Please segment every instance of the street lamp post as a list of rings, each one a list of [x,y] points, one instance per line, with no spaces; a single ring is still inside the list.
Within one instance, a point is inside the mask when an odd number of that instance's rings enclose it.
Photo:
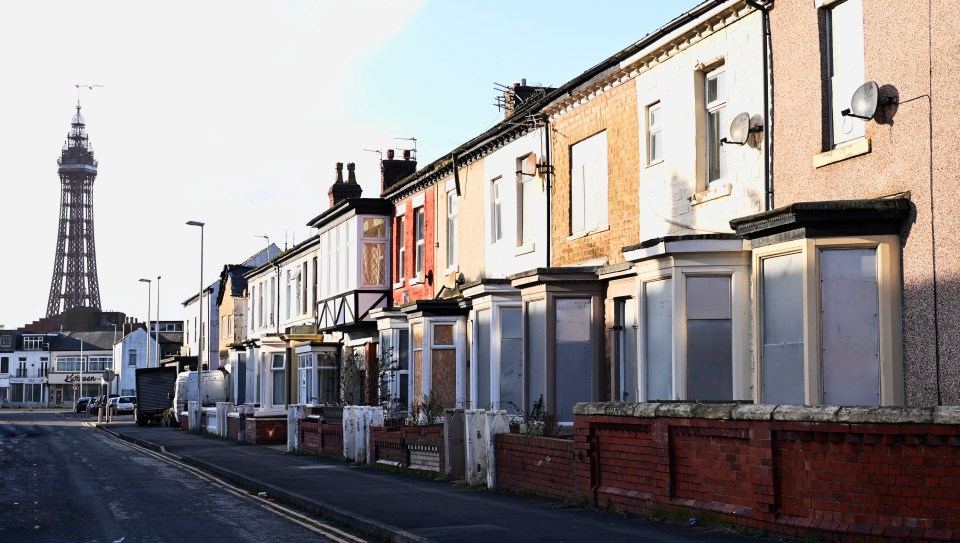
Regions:
[[[138,280],[148,284],[148,301],[147,322],[146,337],[147,355],[146,366],[147,368],[151,367],[151,357],[150,336],[151,320],[150,322],[151,300],[152,293],[151,288],[152,279],[146,279],[142,278]]]
[[[200,227],[200,286],[198,298],[199,311],[199,315],[197,337],[198,342],[197,365],[197,415],[194,433],[200,433],[200,426],[202,415],[202,371],[203,349],[203,323],[202,319],[203,311],[203,261],[204,243],[203,236],[205,223],[191,220],[186,222],[187,225],[196,226]]]

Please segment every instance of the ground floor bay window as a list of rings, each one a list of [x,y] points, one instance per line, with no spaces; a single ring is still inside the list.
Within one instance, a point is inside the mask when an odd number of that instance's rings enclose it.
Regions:
[[[603,347],[603,290],[594,267],[540,268],[511,276],[512,286],[520,289],[522,301],[524,394],[523,409],[529,411],[542,399],[543,410],[555,414],[559,423],[567,425],[573,423],[573,406],[579,402],[597,401],[601,398]]]
[[[636,357],[623,359],[636,362],[637,368],[624,367],[623,373],[627,379],[637,379],[636,383],[624,381],[623,390],[636,390],[640,401],[675,400],[707,401],[750,399],[749,330],[749,253],[743,250],[743,241],[727,234],[708,237],[700,236],[664,238],[624,250],[628,260],[635,262],[638,307]],[[627,321],[630,308],[626,305],[621,308],[621,319]]]
[[[470,407],[488,410],[506,410],[510,416],[521,415],[524,402],[524,354],[522,308],[520,292],[503,279],[484,279],[462,290],[464,296],[470,298],[472,306],[469,317],[469,326],[472,331],[469,377]]]
[[[899,345],[894,345],[897,334],[889,333],[900,323],[899,296],[899,250],[896,236],[802,240],[760,248],[754,253],[758,296],[759,396],[763,403],[850,405],[878,405],[902,403],[901,387],[893,385],[902,381]]]
[[[754,332],[757,367],[755,380],[757,402],[820,405],[900,405],[904,402],[902,357],[900,223],[909,215],[910,203],[904,198],[800,203],[730,222],[739,233],[749,239],[753,248]]]
[[[298,364],[297,373],[298,398],[301,404],[312,405],[327,405],[336,404],[339,400],[339,359],[340,347],[339,343],[310,342],[304,342],[295,347]]]

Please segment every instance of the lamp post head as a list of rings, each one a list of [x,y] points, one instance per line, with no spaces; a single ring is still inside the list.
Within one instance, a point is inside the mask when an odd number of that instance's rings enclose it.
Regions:
[[[187,225],[203,227],[206,224],[203,222],[191,220],[186,222]]]
[[[147,279],[141,278],[140,280],[139,278],[139,282],[151,283],[152,281],[151,279]]]

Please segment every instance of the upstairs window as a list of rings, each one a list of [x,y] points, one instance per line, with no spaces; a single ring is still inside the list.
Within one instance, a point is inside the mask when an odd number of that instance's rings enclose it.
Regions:
[[[425,258],[425,233],[424,222],[425,216],[423,207],[420,207],[415,210],[414,216],[415,244],[415,275],[419,277],[424,270]]]
[[[574,144],[571,149],[571,183],[570,234],[587,233],[607,226],[608,216],[608,202],[607,135],[605,131]]]
[[[498,177],[491,182],[491,242],[495,243],[503,238],[502,203],[502,178]]]
[[[535,209],[538,186],[536,155],[532,153],[525,157],[518,159],[517,178],[519,200],[517,207],[518,211],[517,224],[517,247],[523,246],[534,242],[536,226],[535,221],[536,213]]]
[[[362,258],[362,281],[364,286],[385,286],[387,271],[385,266],[386,250],[386,218],[370,218],[363,218],[362,247],[363,251]]]
[[[127,358],[128,362],[128,366],[133,367],[137,367],[137,349],[129,349]]]
[[[707,73],[705,77],[704,102],[706,125],[706,180],[707,184],[723,179],[727,173],[727,166],[720,141],[728,126],[727,117],[725,112],[727,100],[724,68],[722,66]]]
[[[403,215],[396,218],[396,245],[397,275],[399,281],[406,277],[405,268],[405,223]]]
[[[647,147],[647,163],[650,165],[663,161],[663,147],[662,124],[661,105],[659,101],[647,107],[647,135],[646,139]]]
[[[43,340],[43,335],[25,335],[23,338],[24,350],[39,350],[42,348]]]
[[[841,115],[839,111],[849,108],[853,94],[864,81],[864,39],[862,5],[862,0],[846,0],[832,5],[826,9],[827,69],[830,96],[829,108],[831,147],[835,147],[865,135],[865,120]]]
[[[457,265],[457,219],[458,215],[457,202],[457,195],[455,190],[451,190],[447,192],[447,211],[446,234],[447,238],[446,243],[446,264],[447,268],[452,268]]]

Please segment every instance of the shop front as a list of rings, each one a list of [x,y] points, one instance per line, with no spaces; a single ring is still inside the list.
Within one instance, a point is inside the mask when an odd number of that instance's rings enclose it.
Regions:
[[[73,405],[77,398],[85,396],[96,397],[104,393],[106,384],[102,379],[100,374],[91,373],[87,374],[73,373],[51,373],[46,379],[49,390],[48,400],[51,407],[61,407]]]

